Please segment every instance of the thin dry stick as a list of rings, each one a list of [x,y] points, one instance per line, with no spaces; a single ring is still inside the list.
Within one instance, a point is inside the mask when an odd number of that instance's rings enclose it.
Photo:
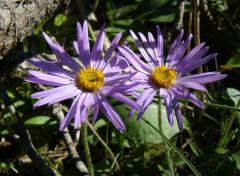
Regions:
[[[38,153],[32,143],[30,135],[27,129],[25,129],[20,116],[16,110],[10,99],[6,93],[4,88],[0,83],[0,96],[5,104],[14,120],[16,121],[19,132],[20,140],[21,138],[21,143],[27,154],[32,161],[36,168],[40,171],[42,175],[48,175],[50,176],[55,175],[59,175],[54,169],[49,166],[48,165]]]
[[[200,16],[199,7],[200,3],[199,0],[194,0],[194,42],[195,46],[199,44],[200,42]],[[199,132],[201,131],[203,123],[203,116],[204,110],[200,109],[199,112],[199,121],[198,125],[199,124],[198,128]],[[204,98],[204,94],[202,91],[200,94],[201,97],[200,98],[203,102]],[[203,71],[202,66],[200,66],[198,70],[199,73],[202,73]]]
[[[66,145],[70,155],[75,163],[76,168],[80,175],[89,175],[89,172],[86,166],[81,160],[79,155],[76,149],[76,143],[73,141],[68,129],[68,127],[66,127],[62,132]],[[53,114],[57,119],[60,122],[62,122],[64,118],[64,115],[61,108],[58,104],[54,104],[53,107]]]
[[[176,29],[181,30],[183,27],[183,20],[185,8],[185,0],[178,0],[177,2],[178,10],[176,14],[176,18],[175,27]]]
[[[107,145],[97,132],[91,123],[88,122],[90,121],[86,121],[88,126],[92,132],[97,138],[102,145],[106,148],[114,162],[116,163],[116,167],[119,172],[121,172],[121,169],[119,164],[117,160],[117,159],[112,151]]]
[[[177,11],[175,15],[175,23],[174,21],[173,25],[169,31],[167,31],[167,41],[171,41],[172,39],[172,32],[173,34],[176,30],[179,31],[183,28],[183,20],[185,8],[185,1],[183,0],[178,0],[177,3],[177,7],[178,7]]]

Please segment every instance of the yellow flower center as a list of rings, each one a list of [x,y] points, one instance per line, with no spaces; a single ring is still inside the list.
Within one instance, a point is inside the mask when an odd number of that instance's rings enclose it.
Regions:
[[[87,68],[80,71],[76,80],[76,85],[81,89],[84,91],[91,92],[93,92],[99,89],[104,83],[104,75],[101,70],[96,70],[91,68]]]
[[[152,76],[152,80],[155,85],[159,87],[165,88],[169,88],[174,82],[176,78],[177,73],[176,73],[174,69],[166,68],[166,67],[164,64],[163,66],[157,67],[155,66],[153,71],[151,75]]]

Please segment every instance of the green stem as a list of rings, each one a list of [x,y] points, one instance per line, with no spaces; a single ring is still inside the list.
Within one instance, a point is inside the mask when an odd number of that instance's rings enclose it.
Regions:
[[[236,116],[236,111],[234,111],[231,115],[229,121],[229,123],[227,123],[227,127],[225,129],[225,131],[224,131],[222,136],[221,136],[217,146],[219,147],[223,147],[222,146],[224,142],[225,138],[229,137],[227,136],[229,131],[230,130]],[[240,104],[240,100],[239,100],[236,106],[236,108],[239,108]]]
[[[144,122],[151,126],[154,130],[158,132],[165,140],[178,154],[185,162],[193,172],[196,176],[201,176],[201,175],[194,166],[182,153],[167,137],[153,125],[148,121],[146,119],[142,118]]]
[[[170,149],[166,141],[165,140],[164,138],[163,141],[163,142],[166,153],[168,166],[171,174],[171,176],[175,176],[174,171],[173,163],[171,157]],[[160,98],[158,95],[158,111],[159,127],[160,131],[163,132],[162,125],[162,103]]]
[[[83,145],[86,157],[88,168],[90,176],[94,176],[94,170],[91,158],[91,156],[88,142],[88,138],[87,125],[85,122],[82,127],[82,131]]]

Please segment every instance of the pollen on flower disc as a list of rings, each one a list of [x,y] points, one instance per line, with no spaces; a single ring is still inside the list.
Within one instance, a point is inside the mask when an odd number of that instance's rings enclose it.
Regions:
[[[159,67],[155,66],[153,71],[151,75],[152,76],[152,80],[155,85],[159,87],[165,88],[169,88],[174,82],[176,78],[177,73],[176,73],[174,69],[168,68],[164,65],[163,65]]]
[[[83,69],[80,71],[76,80],[76,85],[81,89],[84,91],[91,92],[97,91],[104,83],[104,75],[101,70],[97,70],[92,68],[86,68],[88,69]]]

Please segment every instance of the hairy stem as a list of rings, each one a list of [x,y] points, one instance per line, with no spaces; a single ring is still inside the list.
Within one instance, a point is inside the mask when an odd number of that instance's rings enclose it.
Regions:
[[[166,153],[168,166],[171,174],[171,176],[175,176],[175,174],[173,164],[171,157],[170,149],[167,143],[163,137],[162,140],[163,138],[163,142]],[[159,125],[159,129],[163,134],[162,125],[162,102],[159,96],[158,99],[158,113]]]
[[[84,149],[87,162],[88,168],[89,168],[89,172],[90,176],[94,176],[94,170],[91,158],[91,155],[89,147],[88,138],[87,125],[85,122],[82,127],[82,136]]]

